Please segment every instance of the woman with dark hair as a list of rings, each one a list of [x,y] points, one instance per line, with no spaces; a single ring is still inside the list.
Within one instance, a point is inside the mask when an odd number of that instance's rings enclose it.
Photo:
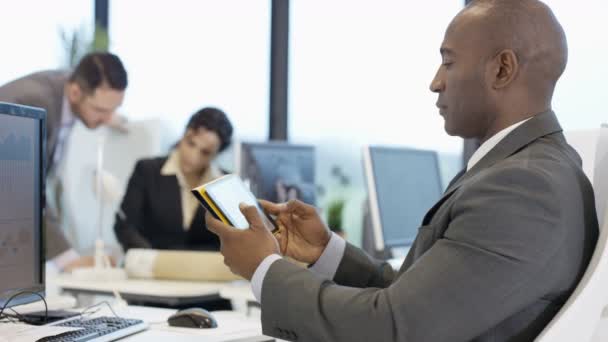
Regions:
[[[225,113],[215,108],[204,108],[195,113],[190,119],[183,136],[168,156],[138,161],[128,184],[127,190],[117,214],[114,229],[118,240],[126,251],[131,248],[176,249],[183,250],[219,250],[219,239],[205,228],[204,210],[190,192],[192,188],[215,179],[223,174],[212,162],[218,154],[226,149],[231,143],[233,128]]]

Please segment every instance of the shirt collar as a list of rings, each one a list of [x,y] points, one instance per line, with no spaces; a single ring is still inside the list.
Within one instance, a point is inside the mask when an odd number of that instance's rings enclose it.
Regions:
[[[76,119],[76,117],[72,111],[71,108],[68,98],[64,94],[62,102],[61,122],[61,126],[65,127],[66,126],[71,126],[75,123]]]
[[[529,118],[518,122],[500,131],[484,142],[474,153],[469,160],[467,164],[467,171],[474,167],[475,163],[476,164],[484,157],[499,143],[510,133],[518,127],[523,124],[532,118]]]
[[[166,176],[176,176],[180,187],[189,189],[189,185],[188,185],[182,172],[181,173],[179,155],[177,150],[173,150],[170,154],[167,160],[161,169],[161,175]],[[204,184],[209,182],[214,179],[218,178],[221,174],[218,168],[214,165],[210,165],[209,167],[201,177],[199,184]]]

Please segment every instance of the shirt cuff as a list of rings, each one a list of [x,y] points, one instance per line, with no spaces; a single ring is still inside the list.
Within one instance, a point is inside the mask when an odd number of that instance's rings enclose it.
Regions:
[[[268,256],[260,263],[252,277],[251,282],[252,290],[255,297],[258,302],[261,303],[261,297],[263,282],[266,275],[270,267],[273,263],[282,258],[277,254],[273,254]]]
[[[68,265],[77,260],[81,257],[80,256],[74,249],[69,249],[52,259],[51,262],[56,266],[59,271],[63,271]]]
[[[338,235],[332,232],[330,239],[328,244],[319,258],[309,269],[313,272],[325,279],[329,280],[333,279],[337,271],[339,265],[343,257],[346,245],[346,241]]]

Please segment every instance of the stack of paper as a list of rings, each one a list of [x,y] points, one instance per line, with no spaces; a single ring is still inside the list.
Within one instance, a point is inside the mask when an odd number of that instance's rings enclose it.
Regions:
[[[0,323],[0,342],[29,342],[36,341],[43,338],[59,335],[68,332],[81,329],[79,328],[48,326],[35,326],[17,323]]]

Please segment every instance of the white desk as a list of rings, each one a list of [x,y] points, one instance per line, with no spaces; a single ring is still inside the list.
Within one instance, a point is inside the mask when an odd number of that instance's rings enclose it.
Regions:
[[[234,310],[245,313],[249,312],[248,308],[252,306],[258,306],[249,283],[245,281],[237,281],[225,283],[221,282],[197,282],[154,280],[131,279],[109,283],[78,280],[70,275],[57,275],[47,279],[48,284],[74,296],[94,296],[98,295],[107,296],[112,296],[114,287],[126,301],[144,302],[169,307],[177,307],[194,306],[212,300],[223,298],[231,301]],[[78,304],[87,306],[92,303],[89,299]]]
[[[216,311],[212,313],[217,321],[218,327],[214,329],[193,329],[169,327],[166,320],[177,310],[153,308],[137,306],[114,307],[114,311],[121,317],[140,319],[149,324],[148,330],[133,335],[120,340],[128,342],[152,342],[183,341],[212,342],[235,341],[251,342],[274,341],[274,339],[262,335],[262,327],[259,315],[249,316],[241,312],[227,311]],[[46,297],[49,310],[74,309],[77,300],[70,296]],[[31,304],[21,305],[12,307],[20,313],[25,313],[44,310],[43,302],[36,302]],[[113,316],[112,312],[105,306],[100,306],[100,311],[93,316]]]
[[[70,275],[59,275],[48,279],[49,283],[68,293],[76,295],[82,294],[99,295],[112,295],[114,289],[120,293],[126,301],[132,301],[145,302],[170,306],[186,306],[220,298],[219,293],[220,289],[226,286],[226,283],[201,282],[167,281],[165,280],[151,280],[131,279],[109,282],[103,282],[80,280],[76,279]]]
[[[261,308],[261,305],[259,304],[252,291],[250,283],[246,282],[241,282],[239,283],[234,283],[229,286],[222,287],[219,293],[221,297],[230,300],[233,306],[233,310],[246,313],[248,316],[251,312],[251,308]]]
[[[259,317],[248,317],[242,313],[226,311],[220,311],[212,312],[217,321],[218,327],[214,329],[197,329],[169,327],[166,322],[167,318],[175,312],[176,310],[131,306],[126,308],[115,310],[119,316],[141,319],[149,324],[148,330],[128,337],[120,341],[131,342],[141,342],[194,341],[199,342],[248,341],[274,341],[274,339],[269,337],[264,337],[261,332],[261,325]],[[103,314],[108,315],[109,311],[104,311]]]
[[[257,302],[257,301],[252,291],[251,286],[248,282],[243,282],[241,283],[235,283],[228,286],[225,286],[220,289],[219,293],[222,298],[233,300],[240,300],[244,301]]]
[[[218,328],[212,329],[193,329],[169,327],[166,319],[177,310],[132,306],[122,307],[114,307],[114,311],[121,317],[139,319],[145,321],[149,326],[148,330],[133,335],[120,340],[128,342],[147,342],[188,341],[222,342],[234,341],[251,342],[274,341],[274,339],[262,336],[260,319],[259,315],[249,316],[241,312],[227,311],[217,311],[212,313],[218,324]],[[47,302],[50,310],[67,309],[73,309],[76,302],[74,298],[69,296],[61,296],[59,297],[48,297]],[[21,313],[45,310],[42,301],[30,304],[13,307]],[[105,306],[100,306],[100,311],[93,316],[113,316],[112,312]]]

